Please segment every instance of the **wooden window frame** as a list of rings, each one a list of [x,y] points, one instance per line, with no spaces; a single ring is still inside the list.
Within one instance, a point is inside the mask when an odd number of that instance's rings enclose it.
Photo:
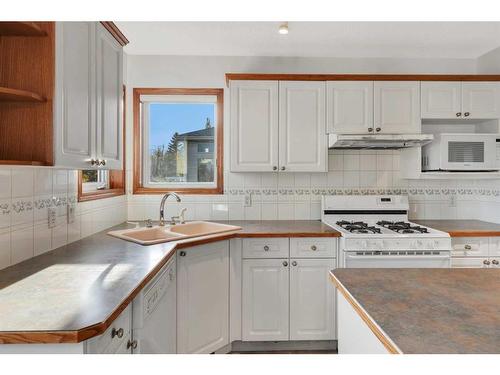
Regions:
[[[223,159],[224,155],[223,140],[224,89],[220,88],[133,88],[133,114],[134,118],[133,131],[133,194],[164,194],[168,192],[175,192],[183,194],[204,194],[208,195],[213,194],[223,194]],[[142,132],[141,109],[141,95],[211,95],[217,97],[217,117],[216,130],[217,148],[216,150],[217,186],[208,188],[189,187],[169,188],[163,187],[153,188],[144,186],[142,180],[142,174],[143,170],[142,161]]]
[[[125,188],[126,184],[126,143],[126,101],[126,86],[123,84],[123,128],[122,133],[123,139],[122,145],[123,159],[123,170],[109,170],[108,178],[109,182],[109,189],[98,190],[89,192],[83,192],[83,179],[82,170],[78,170],[78,202],[84,202],[89,201],[109,198],[124,195],[126,194]]]

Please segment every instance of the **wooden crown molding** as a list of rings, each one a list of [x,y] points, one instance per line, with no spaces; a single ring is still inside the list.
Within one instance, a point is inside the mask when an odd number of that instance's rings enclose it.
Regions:
[[[226,73],[226,84],[229,85],[229,80],[267,80],[300,81],[500,81],[500,75],[454,75],[432,74],[279,74],[257,73]]]
[[[110,21],[101,21],[101,23],[112,35],[119,43],[121,46],[125,46],[130,42],[116,25],[114,22]]]

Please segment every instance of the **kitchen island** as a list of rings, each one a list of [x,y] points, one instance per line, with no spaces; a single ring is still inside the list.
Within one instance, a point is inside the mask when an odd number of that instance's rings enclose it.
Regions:
[[[339,353],[384,353],[429,354],[473,353],[477,354],[500,353],[500,296],[498,289],[500,282],[500,270],[490,269],[337,269],[331,272],[331,279],[338,290],[338,345]]]

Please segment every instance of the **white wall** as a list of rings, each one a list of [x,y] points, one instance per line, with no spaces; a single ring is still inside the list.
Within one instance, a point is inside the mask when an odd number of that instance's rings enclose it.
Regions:
[[[127,74],[127,143],[128,215],[129,219],[157,218],[160,195],[131,195],[132,142],[132,88],[137,87],[196,87],[225,88],[224,133],[225,193],[221,195],[210,195],[184,196],[181,205],[170,201],[167,205],[167,215],[175,215],[180,207],[187,207],[189,219],[318,219],[320,215],[320,196],[324,194],[345,194],[394,193],[409,194],[412,208],[411,217],[416,218],[479,218],[498,219],[498,215],[490,214],[491,202],[497,184],[484,189],[488,182],[480,181],[409,181],[399,179],[399,151],[340,151],[330,154],[329,173],[229,173],[229,97],[225,80],[225,72],[302,73],[387,73],[472,74],[476,72],[476,61],[472,59],[431,60],[427,59],[367,59],[244,57],[129,56]],[[252,193],[252,207],[244,207],[243,202],[245,193]]]
[[[477,59],[477,74],[500,74],[500,47],[493,50],[481,56]]]

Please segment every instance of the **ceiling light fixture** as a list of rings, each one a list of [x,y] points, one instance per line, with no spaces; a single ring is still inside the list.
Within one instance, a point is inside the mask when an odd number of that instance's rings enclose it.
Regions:
[[[286,23],[281,24],[279,28],[279,33],[283,35],[285,35],[289,33],[288,24],[288,22],[284,22]]]

